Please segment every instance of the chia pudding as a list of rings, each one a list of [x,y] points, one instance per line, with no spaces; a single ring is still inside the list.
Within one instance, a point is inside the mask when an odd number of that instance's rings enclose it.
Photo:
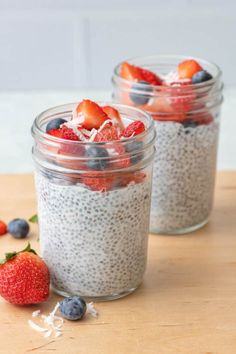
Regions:
[[[185,127],[181,123],[155,121],[157,135],[156,146],[156,154],[154,160],[152,200],[151,218],[151,222],[150,226],[151,230],[166,231],[189,228],[207,221],[212,208],[215,174],[218,137],[218,124],[214,122],[207,125],[201,125],[194,127]]]
[[[194,231],[207,223],[212,209],[215,177],[219,126],[220,110],[222,99],[222,89],[221,72],[217,65],[201,59],[190,58],[181,56],[158,56],[154,57],[144,57],[122,62],[115,68],[113,78],[113,101],[124,103],[142,109],[151,115],[154,121],[156,129],[156,152],[154,161],[150,231],[154,233],[173,234],[180,234]]]
[[[136,289],[142,281],[146,266],[151,197],[152,167],[154,152],[155,129],[151,118],[145,113],[137,109],[120,105],[100,106],[88,99],[79,104],[66,105],[48,110],[37,117],[32,129],[35,142],[33,153],[36,166],[35,178],[37,195],[41,254],[49,269],[53,290],[62,295],[78,295],[95,300],[108,300],[127,295]]]

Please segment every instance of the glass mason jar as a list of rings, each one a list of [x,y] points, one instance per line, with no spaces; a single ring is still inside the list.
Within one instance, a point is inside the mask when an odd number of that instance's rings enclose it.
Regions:
[[[68,104],[49,109],[36,117],[32,129],[34,139],[33,155],[36,168],[35,177],[37,194],[41,255],[49,267],[52,286],[55,292],[65,296],[77,294],[91,300],[109,300],[124,296],[134,291],[141,283],[146,266],[151,197],[152,169],[155,147],[154,148],[155,131],[152,119],[148,114],[138,109],[127,106],[111,104],[119,111],[121,116],[127,124],[139,119],[146,125],[146,131],[132,138],[108,142],[86,142],[66,140],[54,137],[45,133],[45,128],[48,122],[55,118],[71,119],[75,104]],[[106,149],[109,155],[105,157],[101,154],[96,154],[104,157],[90,157],[86,156],[86,150],[93,147],[100,151]]]
[[[208,221],[212,208],[215,178],[220,112],[222,101],[222,89],[221,72],[217,65],[201,59],[196,59],[204,69],[212,75],[212,79],[198,84],[165,86],[146,85],[142,83],[125,80],[120,75],[120,64],[115,68],[113,78],[113,101],[138,107],[152,115],[155,125],[157,134],[156,145],[156,153],[154,163],[150,229],[151,233],[174,234],[181,234],[191,232],[205,225]],[[128,60],[130,64],[143,67],[161,75],[166,75],[170,72],[177,69],[178,63],[189,58],[182,56],[154,56]]]

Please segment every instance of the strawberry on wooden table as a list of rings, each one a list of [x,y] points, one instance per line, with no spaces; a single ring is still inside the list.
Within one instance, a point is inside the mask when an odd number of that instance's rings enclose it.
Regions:
[[[6,223],[1,220],[0,221],[0,236],[2,236],[6,234],[7,232],[7,227]]]
[[[19,305],[36,304],[46,301],[49,295],[49,288],[50,280],[49,271],[45,263],[28,244],[26,248],[19,252],[5,253],[5,259],[0,260],[0,295],[7,301],[13,304]]]

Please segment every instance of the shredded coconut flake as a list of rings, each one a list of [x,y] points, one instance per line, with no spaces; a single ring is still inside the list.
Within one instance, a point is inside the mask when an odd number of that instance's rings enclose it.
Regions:
[[[47,338],[51,336],[53,331],[52,330],[48,330],[44,335],[45,338]]]
[[[37,310],[32,313],[32,317],[38,317],[40,313],[40,310]]]
[[[47,328],[42,327],[38,325],[31,320],[28,320],[28,325],[29,323],[30,327],[36,331],[41,332],[46,332],[47,330]]]
[[[97,317],[98,313],[96,309],[94,307],[93,302],[89,302],[91,303],[87,303],[87,313],[93,316],[93,317]]]

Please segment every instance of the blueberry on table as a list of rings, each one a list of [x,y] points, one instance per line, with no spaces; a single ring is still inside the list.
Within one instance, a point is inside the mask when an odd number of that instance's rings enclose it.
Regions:
[[[139,83],[134,83],[131,88],[130,97],[131,100],[137,105],[143,105],[147,104],[150,98],[150,93],[152,92],[152,88],[148,82],[141,80],[137,82]],[[135,90],[135,92],[131,92],[134,90]],[[142,84],[141,88],[140,85],[140,84]],[[140,92],[140,93],[138,92],[139,90]]]
[[[192,83],[195,84],[201,83],[212,79],[212,75],[205,70],[201,70],[203,71],[199,71],[193,75],[192,79]]]
[[[86,155],[89,159],[88,158],[87,164],[90,169],[97,170],[101,170],[105,169],[107,165],[107,161],[99,158],[105,158],[109,156],[108,152],[105,148],[99,147],[92,147],[94,146],[90,147],[86,150]]]
[[[30,229],[29,225],[27,221],[23,219],[16,218],[9,222],[8,227],[8,231],[14,238],[21,239],[25,238],[28,234]]]
[[[64,119],[60,118],[56,118],[52,120],[47,124],[46,128],[46,132],[49,132],[50,130],[59,129],[62,124],[68,122]]]
[[[84,299],[78,296],[73,296],[65,298],[63,301],[60,302],[59,307],[61,313],[63,317],[69,320],[78,320],[82,319],[85,314],[87,307],[86,303]]]

